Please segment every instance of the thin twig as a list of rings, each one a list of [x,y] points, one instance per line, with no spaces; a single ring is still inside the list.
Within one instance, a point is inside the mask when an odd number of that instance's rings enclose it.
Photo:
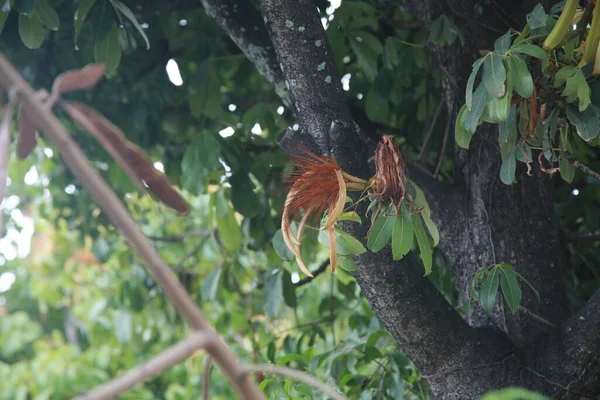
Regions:
[[[78,145],[54,115],[36,96],[33,90],[4,56],[0,52],[0,85],[7,89],[17,87],[19,100],[24,110],[50,141],[54,143],[64,161],[98,203],[102,209],[140,256],[177,310],[194,330],[202,330],[215,336],[215,344],[211,350],[211,354],[236,391],[245,400],[264,399],[264,395],[251,380],[240,380],[238,377],[245,369],[229,348],[216,337],[216,332],[206,321],[197,305],[143,233],[117,195],[88,160]]]
[[[333,389],[306,373],[287,367],[275,365],[268,365],[255,365],[247,368],[247,374],[258,373],[270,373],[290,378],[310,386],[335,400],[347,400],[347,398]],[[244,378],[246,376],[240,376],[240,378]]]
[[[210,355],[207,355],[204,361],[203,366],[204,370],[203,377],[203,386],[202,390],[203,394],[203,400],[209,400],[211,375],[213,363]]]
[[[572,232],[568,233],[568,237],[570,241],[589,240],[591,241],[600,239],[600,230],[593,230],[595,231],[583,232]]]
[[[448,116],[445,130],[441,148],[438,159],[438,161],[433,175],[436,179],[440,171],[443,160],[445,155],[445,151],[448,139],[452,126],[451,121],[452,121],[451,117],[453,114],[454,108],[453,104],[448,107]]]
[[[186,261],[196,253],[198,252],[210,237],[211,236],[205,236],[200,240],[199,240],[197,244],[184,255],[174,267],[173,270],[177,271],[180,270],[185,262]]]
[[[571,154],[564,152],[562,154],[567,160],[571,162],[576,169],[578,169],[584,173],[597,179],[600,180],[600,174],[592,170],[588,167],[576,160]]]
[[[423,161],[425,151],[431,137],[443,105],[445,101],[440,101],[434,113],[431,123],[427,132],[424,138],[420,151],[418,155],[418,160]]]
[[[299,287],[309,283],[315,279],[318,275],[322,273],[326,270],[330,263],[330,259],[326,259],[315,271],[312,271],[313,277],[306,277],[302,279],[295,283],[294,284],[295,287]]]
[[[555,324],[549,321],[537,314],[533,312],[522,306],[519,306],[519,311],[523,312],[525,314],[535,320],[551,328],[555,328],[556,326]]]
[[[184,239],[192,237],[207,236],[212,234],[214,230],[210,230],[206,229],[208,230],[203,230],[187,232],[183,233],[179,235],[169,236],[156,236],[146,235],[147,238],[154,241],[171,242],[171,243],[183,241]]]
[[[109,382],[99,386],[87,393],[76,397],[72,400],[100,400],[112,398],[130,389],[139,383],[147,380],[170,368],[174,365],[186,359],[200,349],[210,347],[217,338],[212,332],[198,332],[191,335],[191,336],[168,348],[154,357],[132,369],[123,375]]]

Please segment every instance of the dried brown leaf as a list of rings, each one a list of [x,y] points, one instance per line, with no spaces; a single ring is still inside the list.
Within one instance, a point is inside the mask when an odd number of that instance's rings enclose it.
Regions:
[[[64,72],[57,77],[54,82],[52,92],[65,93],[89,88],[95,86],[100,79],[104,76],[106,68],[103,64],[90,64],[80,70],[73,70]]]
[[[186,213],[190,210],[188,204],[173,187],[167,178],[154,168],[153,164],[139,147],[129,141],[120,129],[95,110],[80,103],[64,101],[60,103],[70,116],[93,135],[96,140],[100,143],[115,160],[134,180],[140,190],[144,190],[143,183],[147,186],[149,191],[155,195],[165,204],[181,213]]]

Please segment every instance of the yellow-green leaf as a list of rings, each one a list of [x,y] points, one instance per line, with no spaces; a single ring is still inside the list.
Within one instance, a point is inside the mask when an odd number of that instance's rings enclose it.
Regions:
[[[392,235],[394,224],[396,217],[395,215],[387,215],[382,211],[376,220],[372,227],[367,241],[367,245],[370,250],[374,252],[377,252],[384,248],[389,241]]]

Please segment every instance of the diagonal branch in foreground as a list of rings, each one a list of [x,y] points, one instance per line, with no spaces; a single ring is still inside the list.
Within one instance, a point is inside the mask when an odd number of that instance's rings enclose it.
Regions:
[[[0,52],[0,85],[9,91],[16,90],[22,107],[34,122],[54,144],[65,162],[95,199],[117,228],[121,230],[126,239],[138,253],[154,277],[159,283],[177,310],[194,330],[214,335],[217,344],[212,347],[211,355],[215,359],[234,388],[245,399],[252,400],[265,398],[257,387],[250,379],[238,379],[244,371],[244,367],[226,345],[218,339],[216,332],[205,320],[200,310],[140,229],[113,190],[92,166],[76,143],[53,114],[35,95],[33,90],[4,56]]]

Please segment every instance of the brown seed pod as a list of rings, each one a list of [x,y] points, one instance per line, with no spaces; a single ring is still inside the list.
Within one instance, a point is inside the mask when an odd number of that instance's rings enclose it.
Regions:
[[[399,146],[392,136],[384,136],[380,140],[376,149],[375,154],[376,173],[373,184],[373,192],[372,196],[383,202],[391,201],[396,208],[407,196],[411,200],[407,168],[405,161],[400,151]]]

